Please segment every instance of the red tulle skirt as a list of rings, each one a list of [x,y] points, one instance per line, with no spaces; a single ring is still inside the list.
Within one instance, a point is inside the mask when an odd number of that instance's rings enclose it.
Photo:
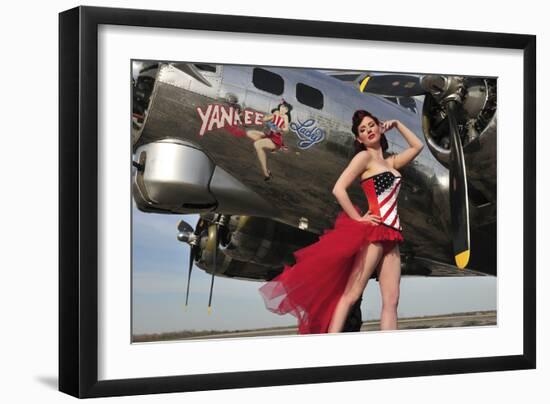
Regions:
[[[326,333],[335,308],[346,286],[356,255],[363,246],[371,242],[382,242],[385,254],[397,243],[403,242],[403,237],[399,231],[384,225],[376,225],[352,219],[346,212],[342,211],[338,215],[333,228],[324,231],[317,242],[294,252],[296,263],[292,266],[285,265],[283,272],[260,287],[259,291],[264,300],[267,309],[281,315],[289,313],[298,319],[298,330],[300,334],[309,334]],[[359,207],[355,206],[356,210],[360,213]]]

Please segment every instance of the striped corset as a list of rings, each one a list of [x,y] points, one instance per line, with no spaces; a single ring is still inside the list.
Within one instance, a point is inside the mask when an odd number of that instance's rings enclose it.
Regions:
[[[284,122],[284,118],[282,116],[278,115],[273,115],[273,117],[270,122],[272,123],[275,128],[275,130],[279,130],[283,126]]]
[[[381,223],[401,232],[402,230],[397,210],[397,202],[399,190],[401,183],[401,176],[395,176],[391,171],[385,171],[367,178],[361,180],[361,185],[366,195],[371,213],[381,216]]]

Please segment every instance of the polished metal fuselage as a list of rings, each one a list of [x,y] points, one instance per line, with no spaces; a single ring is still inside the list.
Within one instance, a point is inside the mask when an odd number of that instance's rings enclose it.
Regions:
[[[164,139],[178,139],[191,143],[206,153],[212,161],[270,204],[273,209],[272,219],[298,228],[307,222],[307,230],[319,234],[334,224],[334,220],[341,207],[332,193],[332,187],[354,154],[354,136],[351,131],[353,113],[359,109],[366,109],[382,120],[399,119],[425,143],[422,131],[422,102],[418,99],[416,112],[401,106],[383,97],[362,93],[352,86],[316,70],[264,67],[284,79],[284,93],[273,95],[255,87],[252,80],[254,66],[216,65],[216,72],[202,72],[210,87],[166,63],[159,68],[145,123],[135,135],[134,150],[144,145]],[[436,159],[426,146],[417,158],[400,170],[403,177],[398,206],[405,242],[401,248],[402,253],[452,263],[450,232],[449,174],[447,168]],[[279,104],[282,97],[293,106],[291,113],[291,130],[284,135],[284,141],[289,150],[267,153],[268,164],[274,177],[270,182],[264,181],[251,138],[234,136],[225,129],[215,129],[200,135],[202,123],[197,108],[205,108],[210,104],[237,105],[241,108],[268,113]],[[484,195],[484,203],[477,207],[471,200],[470,208],[473,243],[472,256],[475,264],[476,247],[481,253],[495,242],[475,233],[479,227],[485,235],[488,226],[492,229],[496,224],[496,118],[480,136],[476,144],[465,148],[468,182]],[[322,110],[303,105],[297,98],[295,89],[299,82],[322,91],[324,101]],[[408,147],[406,140],[396,129],[385,134],[389,144],[388,154],[399,153]],[[364,213],[369,206],[358,181],[348,189],[350,198]],[[322,130],[323,140],[306,147],[299,141],[311,135],[314,129]],[[246,128],[262,130],[261,126],[252,125]]]

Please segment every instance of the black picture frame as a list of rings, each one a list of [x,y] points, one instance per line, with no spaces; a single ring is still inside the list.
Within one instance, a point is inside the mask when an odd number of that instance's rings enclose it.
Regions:
[[[535,154],[536,140],[536,36],[515,34],[418,28],[288,19],[145,10],[79,7],[59,13],[59,269],[59,390],[79,398],[254,387],[435,375],[526,369],[536,368],[536,168]],[[341,366],[173,376],[99,381],[98,376],[98,76],[98,28],[99,24],[302,36],[380,41],[518,49],[523,51],[523,113],[524,117],[523,196],[523,354],[519,355]]]

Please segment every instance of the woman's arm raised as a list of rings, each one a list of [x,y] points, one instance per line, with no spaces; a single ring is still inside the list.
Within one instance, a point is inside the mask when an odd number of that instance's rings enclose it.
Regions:
[[[362,151],[355,155],[355,156],[344,170],[334,185],[332,192],[340,204],[343,210],[353,219],[360,220],[362,216],[355,209],[347,193],[347,189],[357,177],[361,175],[367,168],[370,157],[366,151]]]
[[[408,164],[412,160],[420,153],[424,146],[424,145],[420,140],[414,133],[398,120],[390,120],[383,123],[384,128],[387,131],[395,127],[403,136],[409,145],[410,147],[399,153],[393,157],[393,165],[396,170]]]

